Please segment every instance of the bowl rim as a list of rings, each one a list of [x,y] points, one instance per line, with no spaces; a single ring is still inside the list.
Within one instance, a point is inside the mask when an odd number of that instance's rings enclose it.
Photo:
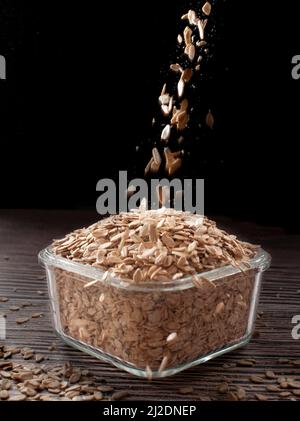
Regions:
[[[105,280],[102,279],[105,272],[102,269],[96,268],[90,265],[72,261],[64,257],[57,255],[53,252],[52,247],[49,246],[40,251],[38,255],[39,263],[46,268],[52,267],[56,267],[79,275],[98,280],[104,284],[131,291],[149,292],[152,291],[171,291],[182,290],[195,287],[193,280],[193,275],[189,275],[183,278],[176,280],[160,282],[161,281],[149,281],[138,284],[133,283],[117,277],[108,275]],[[247,265],[242,264],[241,269],[233,266],[229,265],[195,274],[196,276],[203,277],[212,282],[217,282],[225,277],[238,274],[243,275],[252,270],[258,272],[262,272],[268,269],[271,263],[271,255],[260,247],[259,247],[254,257],[250,259]]]

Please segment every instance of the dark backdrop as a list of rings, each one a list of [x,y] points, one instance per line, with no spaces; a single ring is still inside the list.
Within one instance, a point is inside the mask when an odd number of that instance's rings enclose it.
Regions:
[[[96,180],[105,177],[115,177],[120,169],[129,170],[131,175],[142,175],[142,169],[147,162],[151,143],[150,125],[162,79],[161,69],[168,63],[176,42],[178,19],[190,4],[199,3],[182,0],[91,2],[26,1],[0,0],[0,54],[5,56],[7,61],[7,80],[0,80],[1,162],[1,184],[0,207],[76,208],[89,206],[94,207],[97,195],[95,190]],[[300,53],[300,32],[295,1],[218,1],[214,23],[216,28],[211,80],[205,96],[216,117],[216,127],[210,139],[199,140],[194,149],[191,164],[184,168],[182,175],[204,177],[206,190],[206,211],[211,214],[222,214],[282,225],[299,225],[298,182],[298,126],[300,82],[291,79],[291,57]],[[136,145],[143,145],[142,150],[136,153]]]

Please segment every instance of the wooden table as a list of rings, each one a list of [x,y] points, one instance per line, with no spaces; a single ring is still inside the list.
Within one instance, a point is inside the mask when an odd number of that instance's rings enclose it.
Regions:
[[[52,364],[70,361],[76,366],[90,369],[101,379],[116,387],[117,390],[130,389],[130,396],[126,399],[137,400],[208,400],[227,399],[228,395],[221,394],[217,389],[224,380],[228,381],[232,390],[240,384],[247,392],[247,399],[256,399],[255,393],[265,393],[270,398],[278,398],[277,394],[266,392],[265,385],[252,383],[248,377],[254,374],[263,374],[269,368],[277,374],[290,375],[300,380],[300,367],[289,362],[278,362],[279,358],[286,358],[294,361],[300,358],[300,340],[294,340],[291,335],[293,315],[300,314],[300,235],[287,235],[281,228],[261,227],[249,222],[234,222],[225,218],[215,218],[224,226],[234,232],[241,234],[250,241],[262,244],[271,254],[273,259],[271,269],[266,273],[263,285],[259,309],[261,316],[258,320],[255,337],[248,346],[178,374],[174,377],[151,382],[138,378],[69,347],[56,337],[51,324],[46,282],[42,268],[38,265],[37,256],[38,252],[56,238],[75,228],[88,225],[98,219],[96,212],[85,211],[0,210],[0,296],[9,298],[8,302],[0,302],[0,313],[7,314],[7,335],[6,344],[31,347],[38,352],[48,356],[47,364]],[[33,312],[44,312],[44,317],[31,320],[23,325],[16,325],[15,318],[23,316],[30,317]],[[248,358],[257,360],[253,367],[240,366],[237,361]],[[25,301],[30,301],[33,306],[22,308],[18,311],[10,311],[9,307],[14,305],[19,306]],[[185,386],[193,386],[193,391],[187,394],[182,394],[179,389]],[[54,342],[54,350],[48,350]]]

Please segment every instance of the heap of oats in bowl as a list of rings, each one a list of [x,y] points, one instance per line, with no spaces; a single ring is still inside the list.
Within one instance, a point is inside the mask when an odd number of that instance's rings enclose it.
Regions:
[[[220,229],[208,218],[167,208],[148,210],[141,208],[131,212],[118,214],[102,220],[86,228],[78,229],[39,253],[40,261],[46,268],[54,325],[57,332],[67,343],[129,372],[139,376],[151,378],[168,376],[243,345],[249,341],[253,332],[262,273],[269,266],[270,256],[260,248],[242,241]]]
[[[158,210],[137,211],[119,214],[100,221],[86,228],[80,229],[72,232],[62,239],[53,242],[53,251],[57,254],[70,260],[98,268],[112,275],[130,282],[140,283],[150,281],[166,282],[225,266],[229,264],[239,268],[247,267],[248,262],[255,254],[257,246],[240,241],[236,237],[218,228],[215,222],[203,217],[186,212],[177,211],[173,209],[162,208]]]

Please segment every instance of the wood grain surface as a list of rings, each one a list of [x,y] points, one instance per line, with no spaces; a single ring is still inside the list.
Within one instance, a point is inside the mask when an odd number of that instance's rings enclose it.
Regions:
[[[225,379],[233,392],[240,385],[247,391],[246,400],[256,399],[255,393],[265,393],[269,399],[279,399],[278,395],[266,391],[265,386],[269,381],[264,384],[254,384],[248,378],[256,373],[262,375],[269,369],[279,374],[300,380],[300,366],[292,363],[300,359],[300,341],[292,338],[292,317],[300,312],[300,236],[287,234],[281,228],[265,227],[245,222],[235,222],[225,218],[215,218],[221,225],[232,232],[240,234],[244,239],[261,244],[272,256],[272,266],[265,275],[260,301],[259,309],[261,316],[257,321],[255,338],[245,347],[226,355],[180,373],[170,378],[150,382],[133,376],[70,347],[57,338],[52,327],[46,283],[43,268],[38,265],[37,253],[52,241],[73,229],[88,225],[98,219],[96,212],[85,211],[0,210],[0,297],[8,297],[8,302],[0,302],[0,315],[6,313],[7,335],[4,344],[32,347],[35,351],[48,356],[46,364],[54,364],[70,361],[76,366],[89,369],[102,381],[106,381],[118,390],[129,389],[131,394],[125,399],[132,400],[220,400],[229,398],[218,391],[219,386]],[[30,317],[33,312],[43,312],[45,316],[30,321],[22,325],[16,324],[16,318],[26,316]],[[238,360],[249,358],[257,360],[253,367],[240,366]],[[30,301],[33,306],[22,308],[18,311],[8,310],[12,305],[21,306],[24,301]],[[179,389],[186,386],[192,386],[193,390],[184,395]],[[279,358],[288,358],[290,362],[279,362]],[[293,395],[285,399],[300,399]],[[50,350],[53,343],[54,349]]]

